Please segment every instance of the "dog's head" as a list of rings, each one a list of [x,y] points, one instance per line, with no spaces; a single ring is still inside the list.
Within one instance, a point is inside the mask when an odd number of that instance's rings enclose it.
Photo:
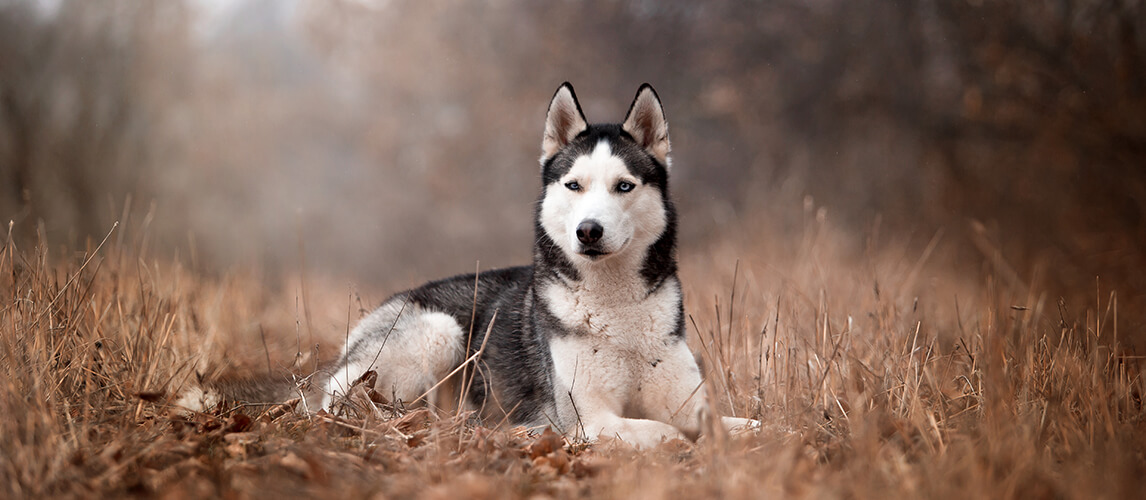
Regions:
[[[646,83],[640,87],[623,122],[619,124],[588,124],[570,84],[565,82],[556,92],[548,108],[541,157],[544,188],[539,215],[539,222],[543,230],[574,264],[587,265],[638,249],[642,252],[661,237],[669,223],[667,204],[667,180],[670,148],[667,123],[660,101],[654,89]]]

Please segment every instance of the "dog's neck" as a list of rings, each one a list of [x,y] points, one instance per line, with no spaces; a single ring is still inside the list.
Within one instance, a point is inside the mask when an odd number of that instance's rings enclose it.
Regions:
[[[617,254],[605,260],[572,264],[577,272],[577,280],[555,269],[535,273],[534,285],[539,295],[544,297],[547,310],[570,331],[586,333],[624,343],[645,342],[652,338],[660,339],[681,331],[682,298],[679,281],[674,274],[666,275],[652,285],[643,276],[641,264],[652,247],[645,247],[642,252],[633,251],[628,254]]]
[[[597,261],[592,261],[570,258],[554,246],[536,249],[534,267],[536,284],[562,286],[576,293],[607,297],[627,303],[639,302],[657,291],[665,282],[676,281],[677,268],[671,240],[673,235],[667,231],[656,244],[640,249],[634,249]],[[547,239],[540,234],[537,240],[539,245],[547,245]]]

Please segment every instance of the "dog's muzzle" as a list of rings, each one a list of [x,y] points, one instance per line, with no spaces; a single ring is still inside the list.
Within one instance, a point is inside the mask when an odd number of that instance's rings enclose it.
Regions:
[[[576,229],[576,236],[581,245],[579,253],[594,258],[606,254],[600,247],[601,240],[605,229],[596,220],[590,219],[586,219],[579,224]]]

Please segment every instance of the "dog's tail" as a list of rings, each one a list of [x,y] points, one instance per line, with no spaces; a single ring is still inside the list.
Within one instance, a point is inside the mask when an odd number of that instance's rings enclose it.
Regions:
[[[255,377],[221,377],[209,380],[197,374],[183,387],[174,405],[178,411],[207,412],[223,407],[242,405],[257,407],[262,406],[268,407],[298,398],[300,402],[297,409],[311,413],[317,412],[322,401],[322,389],[310,381],[311,377],[300,377],[285,373],[280,375],[270,375]]]

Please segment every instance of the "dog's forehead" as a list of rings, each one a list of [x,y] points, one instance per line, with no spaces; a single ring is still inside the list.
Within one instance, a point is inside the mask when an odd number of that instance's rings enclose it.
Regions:
[[[591,154],[578,156],[573,162],[571,167],[565,176],[572,176],[587,181],[591,179],[599,179],[606,182],[627,175],[633,175],[622,158],[612,154],[612,146],[607,139],[601,139],[593,148]]]
[[[543,169],[543,180],[546,185],[560,181],[579,160],[586,159],[605,165],[614,158],[619,161],[630,174],[640,179],[642,183],[663,185],[668,172],[646,152],[635,143],[629,135],[622,130],[620,125],[592,125],[584,132],[547,162]],[[607,153],[608,159],[602,158]]]

